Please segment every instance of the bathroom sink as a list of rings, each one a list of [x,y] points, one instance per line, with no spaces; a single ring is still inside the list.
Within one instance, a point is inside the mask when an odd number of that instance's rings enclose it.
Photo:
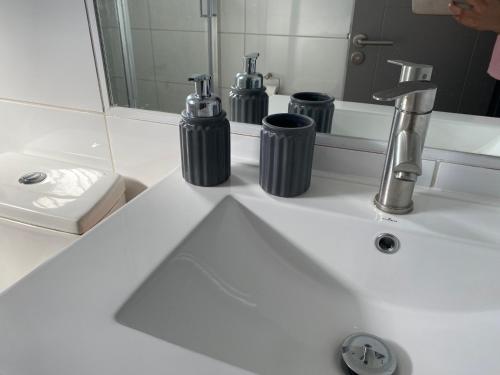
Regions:
[[[440,198],[416,196],[422,211],[434,206],[437,212],[432,216],[416,213],[409,220],[380,215],[372,207],[365,187],[336,181],[335,189],[341,196],[343,187],[351,192],[350,215],[327,210],[322,195],[327,191],[314,185],[310,192],[298,200],[277,199],[261,194],[226,194],[213,209],[160,264],[118,311],[115,318],[121,324],[162,340],[260,375],[343,374],[339,364],[339,348],[344,338],[353,333],[366,332],[382,337],[397,355],[399,374],[470,374],[472,362],[480,364],[491,373],[500,373],[500,363],[492,361],[490,348],[500,335],[500,284],[499,280],[500,252],[493,239],[483,236],[481,241],[470,234],[480,222],[468,224],[452,212],[445,211],[455,203]],[[378,251],[374,239],[387,231],[400,240],[400,251],[390,254]],[[356,202],[366,205],[372,217],[356,216]]]
[[[5,340],[0,340],[0,374],[80,375],[95,374],[208,375],[310,375],[342,375],[339,350],[346,337],[363,332],[380,337],[397,355],[399,375],[441,375],[500,374],[495,346],[500,336],[500,234],[498,230],[499,200],[463,195],[416,187],[414,212],[406,216],[390,216],[374,209],[373,198],[378,187],[369,181],[352,176],[326,176],[316,171],[309,192],[295,199],[278,198],[267,194],[258,186],[258,167],[234,163],[230,181],[214,188],[195,187],[185,182],[178,170],[93,228],[64,251],[0,294],[0,331]],[[386,233],[398,239],[401,247],[396,251],[395,242]]]

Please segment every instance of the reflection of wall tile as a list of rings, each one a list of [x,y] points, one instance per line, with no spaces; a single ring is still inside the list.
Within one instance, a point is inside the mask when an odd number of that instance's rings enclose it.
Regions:
[[[243,70],[244,40],[244,34],[220,34],[220,49],[221,81],[222,87],[230,88],[233,85],[235,74]]]
[[[0,111],[1,115],[0,128],[0,153],[9,151],[29,154],[104,169],[111,170],[111,158],[107,139],[105,122],[103,114],[91,113],[80,111],[60,109],[49,107],[0,100]]]
[[[246,53],[253,51],[261,52],[259,70],[264,73],[271,72],[277,77],[281,79],[281,85],[280,94],[291,94],[295,92],[309,90],[325,92],[338,98],[342,98],[345,75],[345,58],[348,45],[348,39],[290,37],[282,36],[246,35]]]
[[[143,80],[138,79],[137,82],[137,108],[152,110],[158,110],[158,95],[155,81]],[[125,79],[121,77],[111,77],[111,90],[113,97],[113,105],[129,107],[128,98]]]
[[[153,58],[153,52],[151,38],[151,30],[141,30],[133,29],[132,32],[133,50],[134,54],[137,79],[154,80],[155,78]]]
[[[200,17],[200,0],[150,0],[151,20],[151,26],[153,29],[174,30],[197,31],[205,31],[207,22],[205,18]]]
[[[119,106],[123,106],[127,107],[129,106],[128,99],[126,83],[125,78],[121,77],[110,77],[111,91],[112,99],[111,101],[113,105]]]
[[[194,91],[193,85],[189,84],[179,84],[163,82],[157,82],[158,93],[159,101],[159,110],[171,113],[175,113],[180,114],[184,110],[185,106],[186,97]]]
[[[128,2],[130,20],[131,28],[150,28],[149,9],[148,0],[133,0]]]
[[[138,94],[137,107],[143,109],[154,110],[158,110],[158,97],[156,85],[155,81],[141,80],[137,80],[137,88]]]
[[[245,0],[219,0],[220,17],[220,32],[233,32],[242,33],[244,32],[245,12]]]
[[[246,33],[292,35],[329,36],[346,37],[350,29],[354,0],[297,0],[293,1],[287,0],[246,0]]]
[[[235,74],[242,69],[242,58],[245,53],[257,51],[261,53],[257,69],[264,74],[271,72],[281,79],[283,93],[308,90],[329,92],[340,99],[343,92],[347,46],[347,35],[350,26],[353,0],[303,0],[219,0],[219,43],[220,85],[227,90],[233,83]],[[149,92],[148,97],[142,98],[139,91],[139,101],[142,107],[150,105],[177,114],[184,106],[185,96],[193,90],[187,83],[187,78],[194,73],[202,73],[208,70],[206,19],[199,16],[199,0],[149,0],[151,26],[148,26],[148,0],[134,0],[129,3],[133,30],[134,50],[138,80],[157,81],[158,98],[155,104],[150,84],[143,92]],[[123,76],[122,59],[114,59],[113,76]],[[318,35],[323,38],[297,37],[297,34]],[[150,29],[152,34],[152,44],[148,39]],[[252,35],[271,33],[284,35]],[[118,98],[123,99],[123,89]],[[114,38],[120,43],[117,33]],[[293,17],[299,18],[293,22]]]
[[[208,65],[207,38],[206,33],[200,32],[166,31],[153,31],[153,42],[155,57],[157,79],[160,81],[183,83],[187,82],[188,77],[195,73],[202,73],[208,71]]]

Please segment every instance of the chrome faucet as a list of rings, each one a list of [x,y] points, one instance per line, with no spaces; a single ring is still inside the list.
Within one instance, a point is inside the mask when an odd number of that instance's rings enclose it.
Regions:
[[[428,81],[432,73],[432,66],[420,65],[397,61],[396,63],[403,66],[401,77],[401,81],[395,88],[373,94],[373,99],[381,101],[396,101],[393,121],[387,151],[386,159],[379,192],[376,196],[374,202],[377,208],[385,212],[393,214],[405,214],[413,211],[413,202],[412,197],[417,179],[422,173],[422,153],[429,123],[435,100],[437,89],[435,84]],[[417,78],[421,80],[410,80]]]

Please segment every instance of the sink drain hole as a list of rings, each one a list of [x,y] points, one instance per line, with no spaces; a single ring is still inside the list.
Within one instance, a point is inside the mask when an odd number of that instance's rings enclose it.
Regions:
[[[341,363],[341,367],[346,374],[353,375],[392,375],[396,372],[397,364],[397,359],[389,346],[379,337],[365,333],[357,333],[346,338],[342,344],[340,349]]]
[[[400,243],[397,237],[391,234],[385,233],[381,234],[376,238],[375,243],[377,249],[383,253],[387,254],[391,254],[395,253],[399,250],[400,246]]]
[[[47,174],[43,172],[30,172],[20,177],[18,181],[20,184],[29,185],[37,184],[42,182],[47,178]]]

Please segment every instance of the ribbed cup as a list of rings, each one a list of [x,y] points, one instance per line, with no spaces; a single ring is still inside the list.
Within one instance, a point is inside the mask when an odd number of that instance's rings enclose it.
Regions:
[[[261,133],[260,158],[260,185],[267,192],[273,195],[284,197],[293,197],[302,194],[308,190],[310,186],[315,138],[316,134],[314,120],[306,116],[295,114],[283,114],[270,115],[264,118]]]
[[[229,96],[231,109],[230,116],[231,121],[254,124],[260,125],[264,117],[268,115],[269,98],[266,92],[265,88],[259,89],[233,89],[230,92]]]
[[[230,176],[231,171],[230,150],[230,124],[226,117],[226,113],[222,112],[219,116],[208,118],[190,118],[183,113],[179,127],[180,131],[181,154],[182,164],[182,171],[184,179],[191,184],[201,186],[213,186],[218,185],[226,181]]]
[[[335,108],[334,103],[334,98],[326,94],[311,92],[301,92],[291,95],[288,110],[289,113],[302,114],[311,117],[316,123],[316,131],[322,133],[330,133],[331,131],[334,112]]]

